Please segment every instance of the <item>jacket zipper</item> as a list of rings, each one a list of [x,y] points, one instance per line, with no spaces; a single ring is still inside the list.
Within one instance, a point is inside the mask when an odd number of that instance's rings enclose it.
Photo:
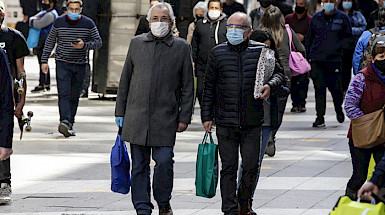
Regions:
[[[240,89],[239,96],[239,101],[238,99],[239,105],[239,112],[238,110],[239,116],[239,123],[238,127],[241,128],[242,128],[242,123],[241,125],[242,119],[241,121],[242,113],[242,89],[243,77],[243,73],[242,71],[243,69],[241,57],[241,55],[238,51],[238,57],[239,79],[239,91]]]

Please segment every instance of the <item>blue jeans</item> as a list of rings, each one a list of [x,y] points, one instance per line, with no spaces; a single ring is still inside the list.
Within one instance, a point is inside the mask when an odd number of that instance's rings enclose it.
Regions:
[[[256,184],[254,189],[252,195],[254,195],[255,190],[257,186],[260,174],[260,173],[262,162],[266,149],[270,136],[271,132],[271,128],[266,126],[263,126],[262,128],[262,132],[261,145],[258,169]],[[239,188],[241,179],[242,169],[242,164],[241,162],[238,172],[238,180],[237,187]]]
[[[174,156],[173,147],[157,147],[143,146],[132,144],[130,143],[132,164],[131,179],[131,188],[132,200],[134,207],[138,214],[143,214],[150,215],[154,207],[151,201],[150,190],[151,192],[150,179],[150,171],[151,151],[152,153],[152,158],[156,164],[154,168],[153,183],[152,185],[154,198],[159,206],[164,206],[168,205],[171,198],[171,194],[173,187],[173,166],[174,162],[173,158]]]
[[[60,121],[68,123],[71,127],[75,121],[75,117],[77,110],[79,101],[79,97],[82,89],[82,85],[86,68],[86,64],[72,64],[59,61],[56,61],[56,76],[58,92],[58,97],[59,97],[58,101],[60,116]]]

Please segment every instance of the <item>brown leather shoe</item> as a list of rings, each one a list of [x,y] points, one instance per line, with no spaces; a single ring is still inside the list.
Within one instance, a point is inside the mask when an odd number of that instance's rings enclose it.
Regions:
[[[173,215],[173,213],[172,209],[170,205],[165,205],[167,206],[160,206],[159,209],[159,215]]]

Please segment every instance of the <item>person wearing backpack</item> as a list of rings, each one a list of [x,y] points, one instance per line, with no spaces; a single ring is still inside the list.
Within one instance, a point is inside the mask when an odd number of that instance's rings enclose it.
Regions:
[[[378,37],[385,37],[385,8],[381,8],[378,13],[378,23],[376,27],[363,32],[356,45],[352,60],[353,70],[354,75],[355,75],[361,70],[366,67],[366,60],[371,57],[370,56],[370,51],[372,48],[372,42]]]
[[[29,26],[32,28],[41,29],[40,34],[38,46],[34,49],[38,58],[39,64],[41,68],[41,60],[44,48],[44,45],[50,31],[54,22],[59,15],[55,9],[57,1],[55,0],[44,0],[42,3],[42,11],[36,14],[29,19]],[[40,67],[39,80],[39,85],[34,88],[31,92],[33,93],[40,92],[45,90],[50,91],[50,72],[44,74]]]
[[[348,41],[348,45],[343,48],[342,61],[342,67],[341,72],[342,86],[343,92],[346,92],[350,83],[352,66],[352,60],[354,52],[354,48],[358,40],[361,35],[365,30],[367,23],[364,16],[358,10],[355,1],[351,0],[342,0],[338,6],[338,9],[345,12],[348,16],[352,26],[352,31],[353,37]]]

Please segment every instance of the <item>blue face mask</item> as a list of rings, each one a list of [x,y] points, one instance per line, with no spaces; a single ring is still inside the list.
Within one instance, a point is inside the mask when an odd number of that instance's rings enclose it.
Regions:
[[[335,6],[334,3],[324,3],[324,10],[328,13],[334,12],[333,11]]]
[[[342,5],[345,10],[350,10],[352,7],[352,2],[342,2]]]
[[[230,44],[231,43],[233,45],[237,45],[244,41],[243,40],[245,39],[243,38],[244,30],[237,28],[231,28],[227,30],[226,36]]]
[[[76,13],[68,12],[68,17],[72,20],[78,20],[80,16],[80,13]]]

